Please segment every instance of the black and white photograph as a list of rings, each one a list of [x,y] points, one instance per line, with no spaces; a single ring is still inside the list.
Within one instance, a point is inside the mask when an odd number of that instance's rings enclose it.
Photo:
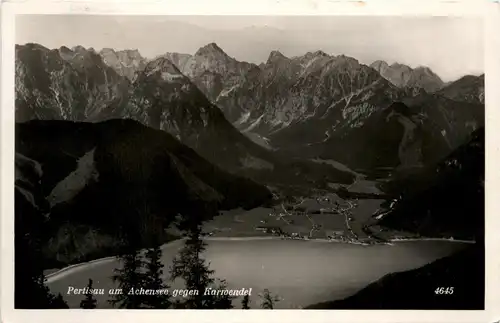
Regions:
[[[281,16],[26,14],[15,17],[15,67],[14,304],[15,309],[175,309],[432,310],[485,310],[485,49],[483,18],[472,16]]]

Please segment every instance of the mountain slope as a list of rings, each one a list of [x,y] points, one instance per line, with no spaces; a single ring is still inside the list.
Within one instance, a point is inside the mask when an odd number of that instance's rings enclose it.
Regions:
[[[369,66],[373,68],[393,84],[399,87],[412,87],[421,88],[428,92],[434,92],[439,90],[444,86],[444,82],[432,70],[427,67],[423,67],[421,66],[413,69],[408,66],[403,64],[395,63],[389,66],[385,61],[379,61],[374,62]]]
[[[133,98],[125,111],[124,117],[130,117],[154,128],[164,130],[173,135],[212,162],[232,171],[247,167],[251,167],[274,169],[274,164],[266,160],[267,152],[259,147],[242,135],[228,123],[219,109],[210,103],[199,89],[166,58],[161,57],[148,63],[143,72],[141,72],[134,83]],[[258,163],[247,163],[246,159],[253,159]]]
[[[144,239],[165,235],[161,230],[173,221],[179,213],[184,217],[194,217],[200,220],[208,219],[215,215],[217,210],[240,207],[251,208],[271,200],[271,194],[266,188],[250,180],[225,173],[163,131],[151,129],[131,120],[111,120],[100,123],[77,123],[65,121],[42,121],[35,120],[16,125],[16,152],[40,166],[40,188],[38,193],[30,190],[33,195],[47,204],[48,222],[45,226],[45,252],[50,259],[64,262],[80,260],[91,255],[116,246],[118,233],[123,233],[129,224],[140,228]]]
[[[194,55],[190,55],[174,53],[166,53],[163,57],[167,58],[175,64],[183,74],[190,78],[195,85],[212,101],[215,101],[219,95],[224,95],[223,91],[228,89],[244,81],[246,77],[254,71],[260,70],[256,65],[244,62],[240,62],[226,54],[216,43],[210,43],[200,48]]]
[[[14,254],[15,258],[14,271],[14,305],[16,309],[45,309],[68,308],[67,304],[59,297],[55,297],[44,284],[43,273],[45,263],[42,254],[44,230],[44,226],[47,220],[46,213],[49,209],[48,204],[40,193],[40,179],[43,174],[42,166],[37,162],[16,152],[15,159],[15,191]]]
[[[463,77],[456,81],[449,84],[439,91],[438,93],[450,99],[458,101],[463,101],[473,103],[479,103],[484,104],[485,97],[484,86],[484,73],[480,76],[467,75]]]
[[[423,267],[409,271],[390,274],[373,283],[354,295],[342,300],[326,302],[312,305],[305,309],[345,309],[408,310],[412,309],[419,310],[484,310],[484,282],[484,251],[479,247],[470,247],[465,250],[451,256],[440,259]],[[436,294],[435,292],[440,286],[453,287],[453,294]],[[412,291],[411,295],[407,294],[408,289]]]
[[[98,53],[102,58],[104,63],[115,70],[118,74],[125,77],[132,82],[134,81],[138,73],[143,70],[147,63],[147,59],[141,56],[138,50],[126,50],[116,51],[110,48],[104,48]]]
[[[468,143],[461,146],[442,161],[413,174],[401,174],[392,181],[382,186],[384,191],[400,195],[400,198],[379,222],[380,225],[399,230],[417,232],[426,236],[439,236],[481,240],[484,233],[484,187],[485,173],[484,162],[485,146],[484,127],[474,132],[472,138]]]

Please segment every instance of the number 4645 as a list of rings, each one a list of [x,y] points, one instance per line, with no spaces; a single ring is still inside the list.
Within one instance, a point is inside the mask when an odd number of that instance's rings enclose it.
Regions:
[[[449,295],[453,294],[454,291],[454,287],[439,287],[435,290],[435,294],[440,295]]]

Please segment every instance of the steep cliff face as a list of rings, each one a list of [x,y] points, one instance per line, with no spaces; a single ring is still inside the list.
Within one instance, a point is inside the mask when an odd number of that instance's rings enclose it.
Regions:
[[[403,64],[395,63],[389,66],[385,61],[379,61],[372,62],[370,66],[380,73],[385,78],[398,87],[412,87],[421,88],[428,92],[434,92],[439,90],[444,86],[444,82],[432,70],[427,67],[418,67],[413,69],[408,66]]]
[[[192,81],[211,101],[216,102],[219,95],[224,95],[223,91],[228,89],[243,82],[253,70],[259,70],[256,65],[244,62],[240,62],[226,54],[216,43],[212,43],[200,48],[193,56],[189,55],[174,53],[168,53],[163,56],[172,60],[182,73],[189,77]]]
[[[126,50],[116,51],[110,48],[104,48],[98,53],[102,58],[104,63],[115,70],[119,75],[126,77],[129,81],[133,82],[135,79],[138,73],[144,69],[147,63],[147,59],[141,56],[138,50]]]
[[[370,66],[380,73],[383,77],[390,81],[393,84],[399,87],[405,87],[410,79],[411,78],[412,70],[409,66],[402,64],[395,63],[390,66],[384,61],[379,60],[372,63]]]
[[[100,120],[119,116],[122,108],[128,103],[128,90],[130,83],[105,64],[94,51],[78,47],[71,49],[64,47],[55,50],[51,50],[36,44],[28,44],[23,46],[16,46],[16,121],[24,121],[34,119],[90,120]]]
[[[268,127],[259,127],[263,131],[267,128],[271,137],[278,142],[285,137],[295,134],[294,139],[301,135],[302,129],[306,127],[319,130],[315,137],[309,136],[303,144],[308,144],[321,141],[329,137],[328,133],[345,127],[350,128],[359,126],[376,110],[379,105],[387,105],[393,100],[398,98],[397,90],[393,88],[373,70],[361,64],[355,59],[343,56],[332,58],[316,68],[306,66],[300,76],[289,89],[288,96],[284,96],[281,104],[268,112],[263,121]]]
[[[37,44],[28,44],[24,46],[16,46],[16,70],[15,79],[16,101],[16,120],[23,121],[38,118],[63,119],[77,119],[84,118],[85,113],[82,109],[80,102],[82,98],[78,92],[82,84],[79,79],[77,71],[73,69],[71,65],[61,58],[57,50],[49,50]]]

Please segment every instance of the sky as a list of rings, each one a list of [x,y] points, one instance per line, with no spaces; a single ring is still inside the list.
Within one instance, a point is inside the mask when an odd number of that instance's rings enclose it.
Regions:
[[[126,49],[138,49],[143,56],[151,58],[166,52],[195,53],[197,49],[214,41],[229,55],[241,61],[260,63],[266,61],[271,50],[278,50],[289,57],[302,55],[310,51],[322,50],[328,54],[352,56],[367,65],[376,60],[384,60],[390,64],[397,62],[413,67],[428,66],[445,81],[451,81],[468,74],[478,75],[484,72],[484,52],[482,19],[473,17],[409,17],[393,16],[389,17],[333,16],[136,16],[75,15],[25,15],[16,17],[16,44],[34,42],[50,48],[69,47],[80,45],[98,50],[103,48]]]

